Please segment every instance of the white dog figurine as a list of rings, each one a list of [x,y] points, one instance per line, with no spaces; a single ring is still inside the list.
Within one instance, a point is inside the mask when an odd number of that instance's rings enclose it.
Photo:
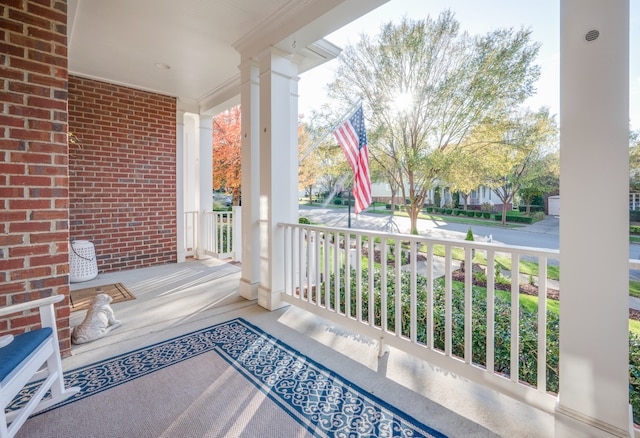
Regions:
[[[121,322],[115,319],[114,313],[110,305],[113,299],[107,294],[98,294],[91,300],[89,309],[82,323],[74,328],[72,332],[72,342],[75,344],[80,344],[92,341],[100,338],[112,330],[121,325]]]

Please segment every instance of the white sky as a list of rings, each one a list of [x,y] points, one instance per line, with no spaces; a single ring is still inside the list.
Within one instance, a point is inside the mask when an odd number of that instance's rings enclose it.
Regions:
[[[362,33],[373,35],[378,34],[382,24],[390,21],[399,22],[403,16],[413,19],[423,19],[429,16],[435,17],[445,9],[452,9],[462,28],[472,35],[482,34],[497,28],[532,28],[532,41],[542,43],[535,63],[542,67],[540,78],[536,84],[537,94],[527,102],[534,111],[543,105],[549,107],[552,114],[559,114],[559,0],[392,0],[384,5],[326,37],[330,41],[340,47],[356,43]],[[309,116],[312,109],[317,109],[327,101],[325,85],[333,81],[337,61],[332,61],[302,75],[299,84],[299,113]],[[632,56],[630,58],[630,116],[632,129],[640,129],[640,56]],[[640,53],[640,0],[631,0],[630,43],[630,54]]]

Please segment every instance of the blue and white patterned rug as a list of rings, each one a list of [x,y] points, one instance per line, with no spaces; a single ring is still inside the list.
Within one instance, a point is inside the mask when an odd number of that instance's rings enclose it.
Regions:
[[[51,409],[66,405],[210,351],[214,351],[310,432],[315,436],[374,437],[446,437],[443,434],[421,423],[355,385],[242,319],[238,318],[124,354],[65,373],[65,386],[80,386],[80,393]],[[24,403],[37,384],[26,388],[10,408],[15,409]]]

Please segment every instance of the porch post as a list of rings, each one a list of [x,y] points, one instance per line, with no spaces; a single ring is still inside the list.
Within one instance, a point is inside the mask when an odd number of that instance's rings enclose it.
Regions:
[[[259,249],[260,235],[259,221],[260,217],[260,173],[259,96],[259,66],[252,60],[247,60],[240,65],[241,77],[241,132],[242,152],[241,156],[242,178],[242,211],[241,215],[242,243],[242,267],[239,293],[244,299],[254,300],[258,298],[258,288],[260,280],[260,253]]]
[[[260,237],[260,285],[258,291],[258,303],[271,311],[282,306],[280,294],[284,289],[284,255],[283,230],[277,225],[282,222],[293,222],[297,220],[297,206],[294,202],[297,198],[297,126],[294,122],[297,118],[297,99],[292,96],[292,91],[297,88],[291,84],[297,83],[297,68],[286,55],[273,48],[268,48],[259,55],[260,65]]]
[[[561,202],[560,241],[562,287],[560,304],[560,386],[555,418],[557,437],[576,437],[629,436],[631,432],[628,399],[628,280],[629,276],[628,225],[629,34],[629,1],[586,0],[561,0],[560,121]],[[599,200],[606,200],[606,215],[588,214],[588,208]]]
[[[185,183],[184,182],[184,118],[185,112],[178,110],[176,114],[176,233],[177,231],[176,241],[177,263],[185,262],[185,250],[186,246],[185,237],[185,208],[184,195],[183,197]]]
[[[206,222],[203,214],[212,210],[213,201],[212,196],[212,124],[213,116],[209,115],[200,114],[199,119],[199,130],[198,134],[199,140],[199,162],[198,166],[199,170],[199,185],[198,232],[198,243],[196,253],[196,258],[201,259],[208,257],[205,252],[206,248],[206,239],[207,235],[206,228]]]

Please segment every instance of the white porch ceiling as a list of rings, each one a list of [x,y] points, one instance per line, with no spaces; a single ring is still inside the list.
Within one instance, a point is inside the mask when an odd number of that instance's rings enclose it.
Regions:
[[[294,55],[300,66],[298,71],[303,72],[337,56],[341,49],[320,38],[389,0],[108,0],[68,0],[68,24],[69,70],[71,74],[98,79],[178,97],[179,107],[187,111],[204,112],[213,110],[222,105],[229,105],[239,94],[239,65],[242,59],[254,56],[263,48],[274,46]]]

